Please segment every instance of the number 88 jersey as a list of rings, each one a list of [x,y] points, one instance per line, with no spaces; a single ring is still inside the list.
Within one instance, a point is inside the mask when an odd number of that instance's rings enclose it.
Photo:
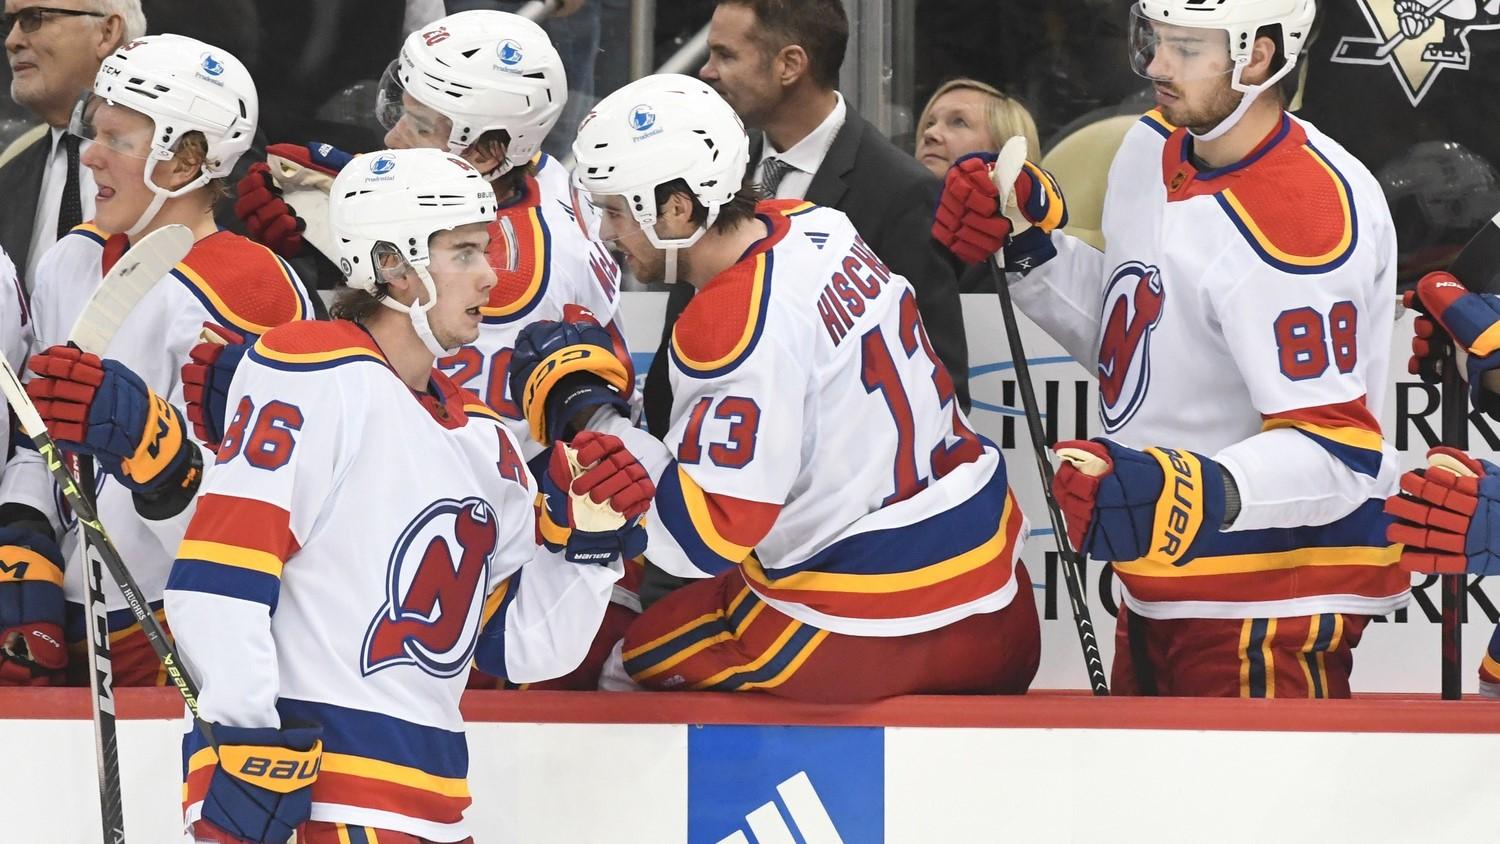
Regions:
[[[662,474],[648,527],[652,562],[682,575],[704,576],[741,564],[746,581],[764,601],[805,623],[852,635],[893,636],[921,632],[1007,606],[1015,592],[1012,568],[1026,530],[997,448],[974,433],[956,404],[953,385],[926,338],[911,285],[874,255],[841,212],[798,201],[769,201],[756,210],[769,231],[741,260],[702,287],[675,325],[670,349],[674,422],[665,441],[674,458]]]

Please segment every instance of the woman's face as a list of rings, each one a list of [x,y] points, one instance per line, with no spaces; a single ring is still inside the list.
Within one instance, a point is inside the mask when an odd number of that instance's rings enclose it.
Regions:
[[[956,159],[973,152],[996,152],[997,145],[990,135],[985,113],[989,95],[970,89],[957,89],[945,93],[934,102],[922,127],[920,140],[916,153],[920,162],[941,179]]]

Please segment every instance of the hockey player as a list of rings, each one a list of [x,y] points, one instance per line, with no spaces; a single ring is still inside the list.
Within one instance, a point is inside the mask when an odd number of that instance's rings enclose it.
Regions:
[[[691,77],[661,74],[636,81],[604,99],[584,120],[574,146],[576,182],[603,214],[601,234],[623,253],[638,279],[693,284],[699,291],[674,327],[670,364],[676,416],[664,444],[606,408],[588,424],[621,437],[658,486],[646,523],[649,558],[671,574],[700,579],[660,599],[640,614],[606,669],[610,682],[656,689],[756,690],[807,701],[862,701],[908,692],[1024,693],[1039,663],[1039,628],[1030,583],[1017,558],[1027,525],[1009,489],[1000,450],[973,432],[955,402],[953,386],[925,336],[912,287],[871,252],[841,212],[798,201],[762,201],[743,179],[749,144],[735,112],[704,83]],[[523,332],[514,377],[527,413],[569,413],[556,371],[581,359],[595,361],[596,389],[613,378],[608,351],[569,324],[538,324]],[[520,360],[527,346],[545,351],[545,357]]]
[[[92,90],[76,110],[73,131],[89,141],[80,158],[98,185],[95,220],[74,228],[45,254],[38,266],[32,301],[37,347],[44,350],[29,363],[36,376],[27,386],[51,434],[64,448],[93,457],[99,466],[98,511],[153,607],[158,608],[174,554],[159,543],[134,504],[194,475],[203,461],[182,420],[179,372],[205,321],[253,333],[310,314],[310,302],[291,268],[266,248],[216,227],[211,208],[236,160],[250,145],[257,117],[257,96],[250,74],[236,58],[215,46],[175,34],[133,40],[103,61]],[[28,568],[67,594],[66,639],[78,657],[83,653],[85,584],[76,527],[39,455],[23,440],[0,486],[1,556],[34,551],[55,565]],[[135,239],[168,224],[185,224],[198,239],[183,262],[148,292],[110,343],[105,360],[64,345],[77,316],[103,277]],[[105,584],[115,682],[123,686],[165,682],[156,658],[113,583]],[[86,661],[75,658],[76,682],[82,681]],[[0,601],[0,616],[15,607]]]
[[[1286,113],[1280,82],[1292,75],[1315,15],[1314,0],[1227,0],[1207,10],[1193,0],[1140,0],[1131,11],[1132,67],[1155,84],[1158,106],[1130,130],[1111,167],[1103,217],[1105,252],[1060,232],[1065,202],[1048,175],[1028,164],[1016,178],[1016,207],[996,211],[997,192],[984,159],[967,158],[950,169],[934,235],[969,261],[1003,250],[1015,302],[1098,378],[1103,439],[1058,443],[1077,461],[1062,464],[1054,484],[1075,547],[1112,563],[1123,588],[1112,685],[1120,693],[1256,697],[1347,697],[1353,650],[1370,618],[1405,605],[1410,581],[1386,539],[1382,504],[1399,475],[1393,450],[1380,435],[1394,297],[1395,234],[1379,185],[1360,163],[1318,129]]]
[[[543,451],[508,391],[507,370],[519,330],[531,321],[592,318],[608,331],[624,372],[618,383],[618,405],[638,416],[639,402],[619,311],[619,268],[598,237],[598,215],[572,193],[567,168],[539,150],[564,108],[569,90],[562,61],[542,27],[520,16],[492,10],[473,10],[447,16],[408,36],[399,55],[387,68],[380,86],[377,116],[388,131],[384,142],[393,149],[432,147],[461,155],[494,183],[500,207],[491,240],[493,250],[507,249],[517,258],[515,270],[504,271],[483,308],[480,337],[443,355],[438,365],[460,385],[472,390],[507,420],[529,462]],[[301,223],[271,183],[267,166],[257,163],[241,181],[236,209],[255,238],[288,256],[301,250]],[[604,628],[606,638],[617,639],[640,606],[633,591],[640,567],[632,566]],[[335,173],[347,156],[318,144],[280,145],[268,151]],[[549,688],[594,688],[602,651],[572,675],[544,685]]]
[[[299,825],[302,844],[471,842],[465,827],[467,752],[458,705],[470,664],[521,683],[571,671],[585,653],[621,571],[620,547],[640,544],[637,518],[653,490],[614,438],[588,434],[578,444],[605,459],[600,481],[613,486],[616,467],[634,476],[624,489],[629,518],[609,508],[614,525],[587,534],[568,491],[574,475],[560,446],[541,480],[552,527],[563,532],[555,552],[537,545],[533,501],[539,491],[499,415],[434,367],[435,350],[474,341],[497,273],[485,257],[495,212],[493,188],[468,163],[444,151],[410,150],[372,153],[350,163],[334,182],[329,214],[351,289],[334,307],[335,321],[286,325],[262,336],[233,378],[233,419],[196,504],[168,584],[167,606],[185,662],[200,683],[199,715],[214,724],[218,757],[195,729],[185,737],[186,817],[199,841],[283,842]],[[272,759],[271,773],[219,760]]]
[[[1388,499],[1385,510],[1396,519],[1389,529],[1390,541],[1403,543],[1401,566],[1424,575],[1464,573],[1480,577],[1500,575],[1500,468],[1490,461],[1473,458],[1453,448],[1440,446],[1428,451],[1429,467],[1406,473],[1400,480],[1401,493]],[[1427,274],[1406,297],[1407,305],[1422,311],[1416,320],[1410,371],[1430,381],[1440,380],[1440,364],[1450,343],[1459,344],[1460,374],[1469,385],[1474,406],[1492,415],[1500,410],[1500,296],[1470,293],[1459,280],[1444,271]],[[1500,699],[1500,629],[1498,625],[1479,666],[1479,690],[1483,696]]]
[[[380,86],[377,117],[388,130],[384,143],[395,149],[427,147],[445,149],[463,157],[494,183],[501,210],[492,233],[492,248],[511,250],[518,258],[517,269],[503,273],[482,313],[485,322],[478,339],[442,357],[439,365],[460,385],[472,390],[509,421],[529,460],[543,450],[530,436],[514,397],[507,394],[506,371],[518,331],[532,320],[560,320],[587,312],[611,332],[628,373],[630,366],[619,321],[619,268],[597,236],[598,216],[572,194],[567,169],[539,149],[565,107],[568,88],[561,58],[540,26],[518,15],[490,10],[473,10],[447,16],[408,36],[399,55],[386,70]],[[240,183],[236,209],[254,237],[289,258],[302,250],[302,223],[278,193],[264,164],[256,164]],[[322,144],[278,144],[267,150],[331,174],[349,157]],[[633,374],[623,388],[626,398],[633,390]]]
[[[23,371],[32,341],[32,330],[29,308],[16,268],[4,250],[0,248],[0,352],[18,375]],[[10,447],[10,425],[0,423],[0,455],[8,456]]]

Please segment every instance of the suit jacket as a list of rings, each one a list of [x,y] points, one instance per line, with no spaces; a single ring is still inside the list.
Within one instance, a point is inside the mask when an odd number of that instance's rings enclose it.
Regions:
[[[952,375],[959,402],[966,411],[969,406],[967,346],[958,287],[958,266],[930,237],[932,221],[942,182],[912,157],[900,151],[849,106],[847,114],[807,192],[806,200],[843,211],[870,247],[894,271],[907,278],[915,288],[919,310],[934,350]],[[695,291],[689,284],[679,283],[671,286],[662,341],[646,377],[643,401],[649,429],[658,437],[665,436],[670,424],[671,402],[667,350],[673,325]],[[750,173],[760,158],[762,133],[752,134]]]
[[[44,132],[40,138],[20,151],[0,168],[0,197],[4,197],[4,207],[0,214],[0,245],[13,261],[28,292],[30,280],[25,278],[26,269],[45,167],[51,148],[51,132]]]

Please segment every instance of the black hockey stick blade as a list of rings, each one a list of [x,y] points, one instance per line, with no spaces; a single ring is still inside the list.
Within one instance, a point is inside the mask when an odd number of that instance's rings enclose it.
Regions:
[[[1472,236],[1449,266],[1448,271],[1473,292],[1500,295],[1500,213],[1496,213],[1476,234]]]

